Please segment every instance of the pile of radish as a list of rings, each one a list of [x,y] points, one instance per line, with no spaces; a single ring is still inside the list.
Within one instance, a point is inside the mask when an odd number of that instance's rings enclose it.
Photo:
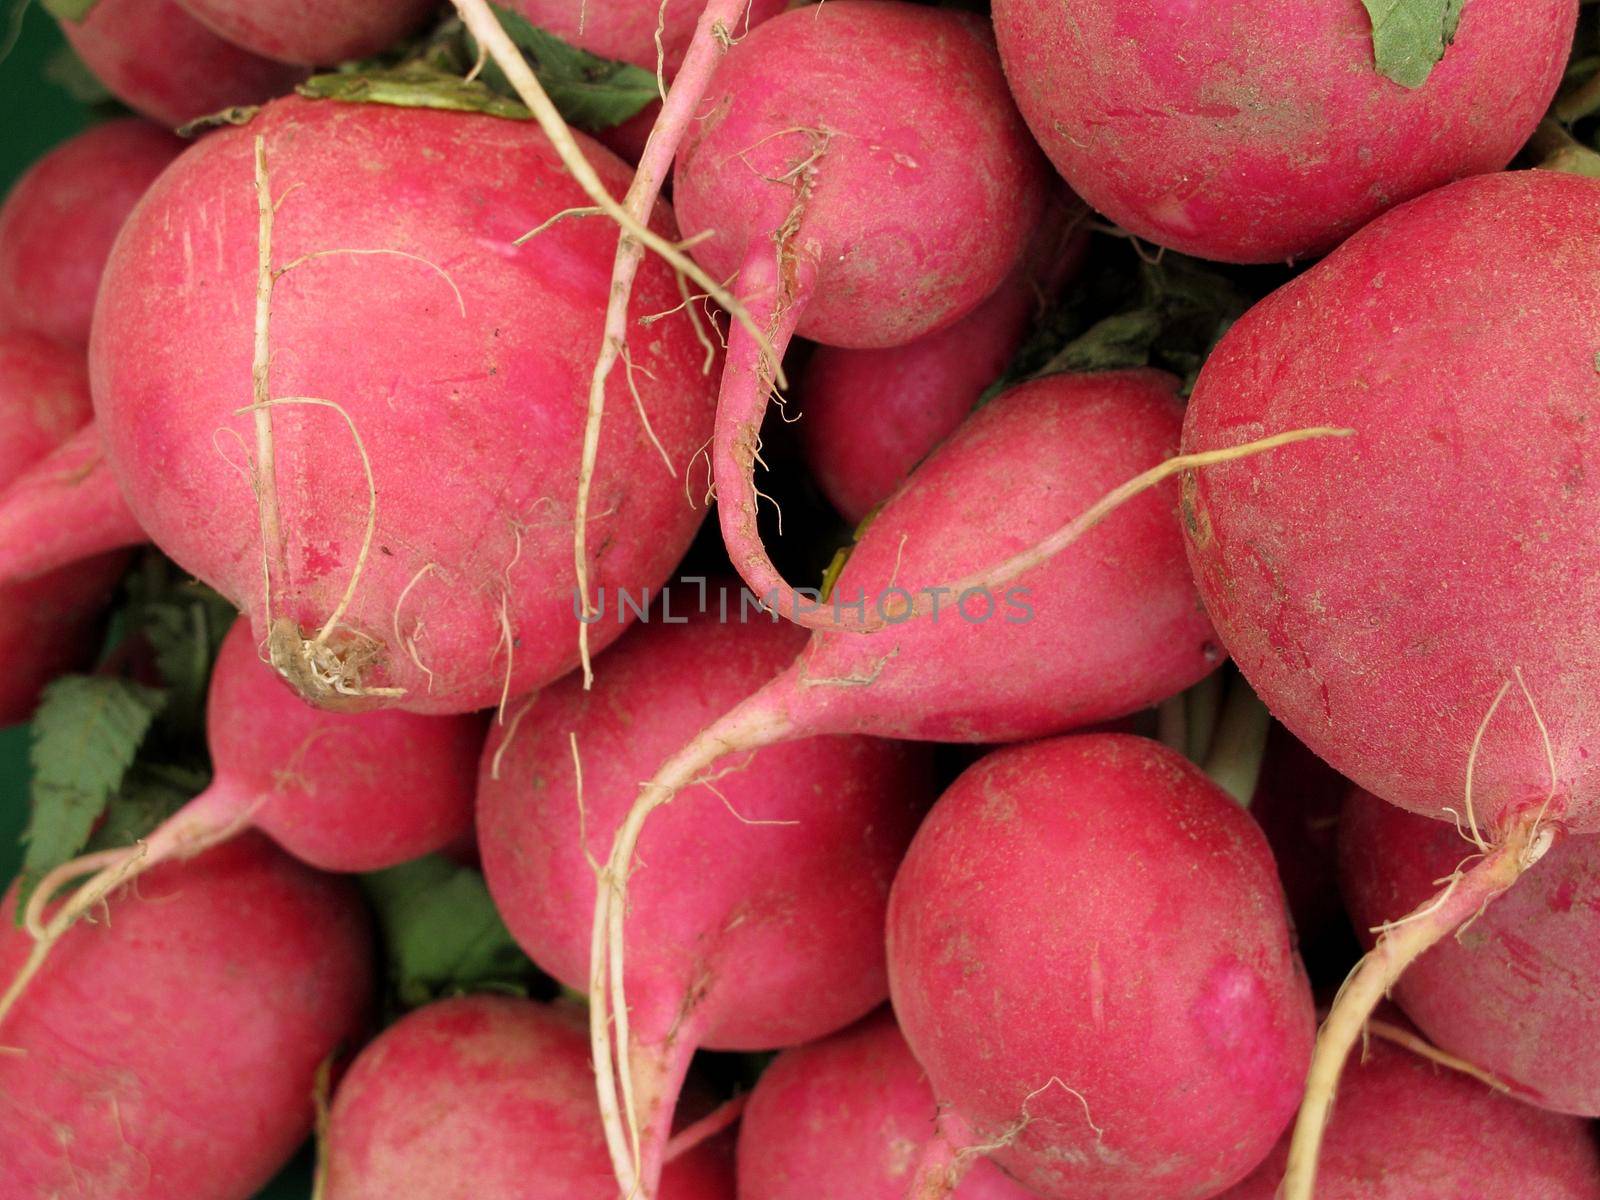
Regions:
[[[0,721],[32,727],[0,922],[0,1200],[1467,1200],[1600,1200],[1600,22],[1576,0],[1257,0],[1155,7],[1110,0],[682,0],[404,0],[51,0],[39,25],[107,95],[98,122],[30,165],[0,203]]]

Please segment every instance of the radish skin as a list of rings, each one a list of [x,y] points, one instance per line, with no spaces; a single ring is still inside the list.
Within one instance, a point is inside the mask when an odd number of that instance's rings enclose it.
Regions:
[[[268,59],[307,66],[326,65],[377,54],[413,32],[425,22],[435,7],[431,0],[386,0],[382,3],[343,0],[179,0],[188,13],[227,42]]]
[[[311,1129],[313,1079],[319,1065],[361,1033],[370,997],[370,936],[359,899],[349,884],[317,875],[251,835],[188,863],[167,865],[109,901],[108,920],[72,929],[31,990],[0,1028],[0,1108],[6,1134],[5,1176],[8,1197],[93,1196],[131,1200],[246,1200],[266,1184]],[[13,927],[15,891],[0,909],[0,976],[11,977],[33,943],[24,931]]]
[[[700,770],[684,805],[663,814],[640,845],[642,869],[632,890],[624,943],[629,1006],[617,1029],[641,1136],[637,1168],[626,1154],[618,1172],[636,1171],[640,1196],[654,1196],[679,1088],[695,1048],[772,1049],[817,1038],[857,1019],[886,997],[881,930],[889,881],[933,789],[924,752],[877,739],[825,737],[724,757]],[[611,652],[592,692],[573,676],[541,692],[514,724],[492,731],[479,778],[478,821],[486,879],[508,926],[535,962],[571,988],[590,987],[588,916],[597,904],[594,868],[631,806],[640,778],[703,725],[780,671],[806,639],[799,630],[758,615],[748,624],[695,614],[684,624],[643,624]]]
[[[1176,13],[1161,5],[1131,6],[1112,0],[996,0],[992,16],[1007,77],[1029,126],[1063,177],[1088,203],[1134,235],[1200,257],[1233,262],[1274,262],[1325,252],[1389,207],[1461,177],[1501,170],[1528,139],[1562,81],[1576,22],[1578,0],[1477,0],[1459,7],[1460,23],[1424,82],[1412,89],[1383,76],[1375,63],[1373,17],[1359,0],[1337,0],[1287,7],[1273,0],[1188,5]]]
[[[124,119],[101,124],[59,145],[29,168],[0,204],[0,329],[24,329],[75,345],[87,346],[95,294],[114,238],[136,201],[183,147],[183,143],[156,126],[142,120]]]
[[[1280,886],[1264,836],[1235,801],[1176,753],[1142,737],[1095,733],[994,751],[962,775],[944,794],[917,834],[891,893],[888,933],[891,993],[901,1029],[941,1103],[940,1127],[954,1163],[927,1154],[909,1196],[943,1197],[966,1160],[982,1153],[1045,1200],[1162,1196],[1202,1200],[1241,1180],[1268,1153],[1294,1111],[1315,1025],[1310,989],[1291,942]]]

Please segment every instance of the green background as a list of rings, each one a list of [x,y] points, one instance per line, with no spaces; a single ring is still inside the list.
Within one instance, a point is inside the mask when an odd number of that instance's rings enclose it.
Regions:
[[[0,64],[0,185],[2,193],[46,150],[96,121],[100,114],[72,98],[67,91],[46,77],[47,66],[65,47],[53,20],[35,6],[12,0],[0,18],[0,51],[4,49],[14,30],[19,31],[9,53]],[[27,755],[29,739],[26,726],[0,730],[0,879],[10,880],[20,864],[19,839],[27,819]],[[310,1195],[310,1154],[308,1149],[261,1196],[261,1200],[303,1200]]]

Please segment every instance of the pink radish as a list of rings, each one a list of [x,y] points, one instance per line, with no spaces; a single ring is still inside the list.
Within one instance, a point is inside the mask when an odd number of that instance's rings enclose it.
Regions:
[[[695,1048],[770,1049],[813,1039],[859,1018],[886,997],[881,930],[889,881],[934,788],[923,753],[874,738],[811,738],[706,764],[705,783],[690,789],[690,803],[663,814],[639,849],[649,866],[633,885],[625,942],[615,943],[619,963],[625,951],[630,1006],[618,1029],[635,1085],[631,1096],[640,1125],[638,1194],[653,1197],[678,1093]],[[486,745],[479,784],[478,825],[486,878],[510,929],[538,965],[572,988],[589,987],[591,942],[587,923],[598,891],[593,865],[628,812],[640,779],[706,723],[780,672],[806,639],[800,630],[756,613],[751,624],[707,615],[679,624],[642,625],[611,652],[591,692],[574,676],[547,689]],[[583,785],[575,777],[574,740]]]
[[[1181,690],[1213,669],[1219,657],[1181,561],[1172,487],[1139,496],[1107,516],[1108,502],[1090,503],[1105,487],[1126,500],[1128,477],[1165,478],[1179,418],[1174,380],[1155,371],[1048,377],[1013,389],[977,412],[919,468],[867,528],[836,583],[835,594],[873,604],[901,598],[1014,550],[1015,581],[1003,594],[981,588],[942,596],[943,610],[871,635],[818,633],[783,673],[708,725],[661,766],[642,790],[614,839],[595,907],[590,992],[601,1102],[615,1111],[616,1082],[608,1068],[610,1012],[624,1009],[620,976],[610,969],[610,947],[619,944],[637,840],[648,816],[725,755],[822,733],[855,733],[962,742],[1018,740],[1117,718]],[[1276,438],[1183,460],[1190,467],[1282,443]],[[618,1172],[626,1182],[631,1166],[618,1159]],[[1054,553],[1078,538],[1070,553]]]
[[[912,1197],[946,1196],[973,1154],[983,1154],[1046,1200],[1210,1197],[1244,1177],[1267,1154],[1294,1112],[1315,1024],[1310,989],[1291,943],[1282,892],[1265,837],[1235,801],[1178,754],[1154,742],[1126,735],[1083,735],[995,751],[962,775],[941,798],[915,838],[891,894],[888,935],[891,986],[896,1016],[941,1105],[940,1138],[925,1151]]]
[[[1285,423],[1332,422],[1356,429],[1356,438],[1233,464],[1187,481],[1183,517],[1196,578],[1224,642],[1261,697],[1292,732],[1338,770],[1392,804],[1436,819],[1456,815],[1482,855],[1430,904],[1393,923],[1344,990],[1323,1030],[1286,1189],[1288,1200],[1311,1195],[1316,1147],[1340,1066],[1371,1008],[1419,953],[1476,913],[1546,852],[1559,832],[1600,832],[1600,654],[1592,618],[1600,599],[1600,426],[1591,331],[1600,323],[1600,269],[1590,239],[1600,215],[1600,182],[1533,170],[1474,178],[1437,190],[1378,219],[1319,264],[1254,307],[1225,337],[1204,367],[1187,412],[1186,445],[1211,446]]]
[[[83,21],[61,20],[61,28],[72,47],[97,78],[123,103],[159,124],[174,127],[232,106],[256,104],[288,91],[303,72],[252,54],[216,36],[187,13],[175,0],[98,0]]]
[[[1477,1064],[1508,1084],[1518,1097],[1555,1110],[1589,1117],[1600,1116],[1600,1062],[1586,1049],[1600,1044],[1600,1010],[1593,999],[1600,993],[1600,836],[1571,837],[1552,848],[1539,868],[1453,938],[1445,938],[1415,961],[1396,985],[1394,998],[1428,1038],[1445,1051]],[[1358,790],[1346,800],[1339,840],[1340,876],[1354,922],[1369,947],[1374,939],[1369,929],[1425,903],[1472,849],[1450,824],[1413,816]]]
[[[42,687],[55,676],[80,666],[92,656],[99,639],[96,632],[126,560],[120,553],[80,558],[76,551],[52,569],[23,583],[8,574],[0,587],[0,660],[7,664],[0,686],[0,724],[11,724],[29,717]],[[89,420],[91,411],[82,352],[33,333],[0,333],[0,485],[20,475]],[[31,553],[28,534],[0,534],[0,560],[9,552]]]
[[[189,863],[167,865],[109,901],[108,920],[76,927],[0,1031],[0,1119],[6,1134],[0,1173],[8,1197],[84,1196],[136,1200],[248,1200],[272,1175],[311,1129],[313,1082],[318,1066],[360,1033],[369,999],[371,962],[366,921],[352,887],[302,868],[258,837],[247,836]],[[29,953],[30,938],[13,924],[14,892],[0,911],[0,974],[10,977]]]
[[[275,665],[313,702],[447,712],[483,707],[555,678],[576,663],[567,482],[576,470],[591,341],[598,333],[612,232],[597,222],[560,220],[519,249],[512,241],[585,198],[539,131],[521,122],[437,111],[291,99],[269,105],[246,127],[209,134],[157,182],[125,227],[107,269],[91,351],[96,408],[113,469],[138,523],[182,565],[246,608]],[[614,423],[595,495],[604,499],[606,538],[590,549],[590,577],[609,589],[655,587],[681,556],[699,520],[682,495],[682,473],[707,436],[712,403],[701,348],[684,314],[655,323],[630,359],[644,419]],[[671,270],[653,261],[644,273],[638,308],[657,313],[680,303]],[[586,151],[613,186],[626,177],[620,162],[585,139]],[[602,646],[622,629],[613,621],[595,629]],[[279,206],[257,206],[257,177]],[[629,382],[611,381],[632,408]]]
[[[931,1088],[890,1015],[886,1011],[826,1040],[785,1051],[763,1072],[741,1119],[739,1142],[739,1200],[902,1200],[913,1177],[920,1148],[935,1136],[936,1106]],[[1009,1179],[989,1161],[977,1160],[953,1193],[955,1200],[1029,1200],[1034,1195]]]
[[[602,1131],[594,1112],[592,1085],[581,1014],[574,1010],[503,997],[471,996],[437,1002],[403,1017],[366,1048],[338,1087],[327,1128],[325,1200],[388,1200],[402,1196],[425,1196],[432,1200],[616,1200]],[[732,1175],[715,1145],[703,1145],[671,1163],[663,1174],[662,1200],[734,1200]]]
[[[697,2],[660,4],[652,0],[605,0],[508,0],[506,6],[534,24],[571,44],[604,58],[629,63],[654,72],[660,67],[669,83],[677,74],[689,50],[703,5]],[[784,0],[753,0],[736,27],[730,26],[727,32],[736,40],[754,26],[785,9]]]
[[[741,325],[732,328],[712,460],[721,529],[735,566],[755,593],[788,618],[816,628],[837,624],[826,612],[810,611],[770,564],[757,529],[754,472],[762,422],[783,352],[794,333],[835,347],[870,348],[904,344],[948,324],[975,308],[1012,269],[1039,217],[1044,195],[1042,165],[1010,101],[987,30],[971,15],[890,0],[834,0],[820,7],[788,12],[753,29],[724,59],[701,106],[706,115],[686,142],[678,162],[675,201],[697,257],[717,279],[737,275],[739,294],[770,344],[764,346]],[[842,66],[871,61],[870,73]]]
[[[189,14],[228,42],[268,59],[310,66],[333,64],[382,52],[423,24],[434,10],[433,0],[387,0],[381,4],[362,0],[178,0]]]
[[[0,1013],[20,995],[64,931],[108,892],[169,860],[192,857],[253,827],[265,832],[296,858],[326,870],[363,871],[391,866],[445,847],[470,831],[476,759],[483,742],[483,724],[479,716],[425,716],[402,712],[331,713],[305,704],[262,662],[247,623],[240,621],[225,638],[211,680],[205,726],[215,774],[208,788],[134,847],[99,852],[65,864],[44,878],[28,904],[27,919],[38,941],[30,960],[11,980]],[[46,923],[43,908],[65,883],[91,870],[95,872]]]
[[[177,154],[184,144],[154,125],[129,118],[100,125],[65,142],[36,162],[11,190],[0,207],[0,327],[32,330],[65,342],[86,346],[96,291],[110,247],[127,214],[152,181]]]
[[[1410,88],[1382,75],[1375,60],[1372,15],[1382,7],[1344,0],[1286,7],[1274,0],[1188,5],[1179,10],[1105,0],[996,0],[992,15],[1006,74],[1029,126],[1064,178],[1091,205],[1135,235],[1201,257],[1239,262],[1281,261],[1327,250],[1386,208],[1455,179],[1504,167],[1532,133],[1563,76],[1575,25],[1578,0],[1479,0],[1456,7],[1460,24],[1424,82]],[[1388,8],[1394,25],[1427,17]]]
[[[1600,1196],[1600,1152],[1586,1123],[1544,1112],[1497,1094],[1480,1081],[1432,1063],[1375,1036],[1362,1059],[1350,1066],[1328,1133],[1318,1193],[1319,1200],[1416,1200],[1420,1197],[1522,1197],[1526,1200],[1597,1200]],[[1257,1172],[1220,1200],[1274,1200],[1289,1150],[1287,1137]]]
[[[0,488],[0,585],[29,580],[94,555],[143,543],[147,538],[126,503],[105,456],[98,428],[88,407],[87,377],[80,360],[74,364],[84,405],[85,422],[79,430]],[[0,372],[5,368],[4,336],[0,334]]]
[[[813,352],[799,383],[800,433],[807,464],[827,497],[847,520],[856,524],[898,487],[921,459],[965,420],[986,388],[996,381],[1020,345],[1040,308],[1075,269],[1084,252],[1087,237],[1079,228],[1082,206],[1066,210],[1048,215],[1023,260],[989,298],[956,322],[904,345],[877,349],[849,349],[822,345]]]

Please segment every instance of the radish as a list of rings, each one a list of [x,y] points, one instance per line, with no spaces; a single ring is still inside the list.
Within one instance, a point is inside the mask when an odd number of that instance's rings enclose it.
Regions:
[[[1600,837],[1571,837],[1552,848],[1538,869],[1453,938],[1445,938],[1417,960],[1395,986],[1395,999],[1428,1038],[1444,1050],[1472,1062],[1509,1084],[1519,1097],[1544,1107],[1588,1117],[1600,1116],[1600,1062],[1578,1048],[1600,1044],[1600,864]],[[1437,888],[1436,881],[1453,873],[1470,849],[1451,825],[1413,816],[1356,789],[1346,801],[1339,841],[1340,876],[1353,919],[1370,947],[1368,928],[1425,903]]]
[[[809,358],[798,388],[803,412],[799,430],[806,462],[825,495],[849,522],[858,523],[900,485],[913,468],[971,412],[983,392],[1001,376],[1040,310],[1082,260],[1088,238],[1080,231],[1082,208],[1061,203],[1047,216],[1024,258],[994,293],[962,319],[906,344],[882,349],[849,349],[820,345]]]
[[[817,1038],[857,1019],[886,997],[882,932],[889,881],[933,790],[926,757],[915,749],[875,739],[823,737],[709,761],[690,802],[655,823],[639,849],[647,868],[631,889],[629,923],[612,950],[625,963],[630,1006],[618,1010],[618,1034],[631,1074],[638,1131],[638,1195],[654,1197],[667,1135],[687,1067],[696,1048],[771,1049]],[[628,812],[640,779],[709,720],[780,672],[806,639],[799,629],[757,614],[752,623],[718,622],[713,610],[681,624],[643,624],[611,652],[592,692],[575,675],[543,691],[484,747],[477,816],[485,877],[510,930],[537,965],[572,988],[590,987],[589,915],[596,900],[595,862]]]
[[[551,681],[577,661],[567,633],[574,609],[566,483],[576,469],[591,337],[598,333],[612,234],[592,221],[557,221],[520,249],[512,240],[585,199],[540,131],[520,122],[448,112],[288,99],[267,106],[247,127],[215,132],[181,157],[136,208],[109,262],[90,351],[96,408],[112,467],[137,522],[179,563],[245,608],[276,665],[307,698],[325,705],[395,704],[417,712],[466,712]],[[590,576],[609,590],[655,587],[679,559],[697,526],[680,478],[709,432],[712,399],[695,333],[682,313],[656,323],[630,356],[643,419],[614,426],[595,495],[604,499],[604,539],[590,550]],[[651,262],[636,300],[647,313],[676,307],[680,293],[667,266]],[[586,151],[613,186],[626,176],[620,162],[586,139]],[[594,630],[603,646],[623,628],[615,620]],[[632,405],[629,381],[612,381]]]
[[[178,0],[189,14],[228,42],[265,58],[305,66],[330,65],[379,53],[414,31],[427,20],[434,8],[433,0],[387,0],[383,4],[360,0],[258,0]]]
[[[919,1149],[934,1136],[936,1109],[932,1090],[889,1013],[884,1012],[823,1041],[785,1051],[763,1073],[742,1116],[739,1138],[739,1200],[903,1200],[914,1173]],[[954,1192],[955,1200],[1029,1200],[1033,1195],[985,1160],[977,1160]]]
[[[911,1197],[945,1196],[974,1156],[982,1154],[1044,1198],[1210,1197],[1241,1179],[1265,1157],[1294,1112],[1315,1026],[1310,990],[1291,941],[1282,893],[1265,837],[1232,798],[1173,750],[1136,736],[1094,733],[995,751],[963,774],[944,794],[919,831],[893,886],[888,923],[889,971],[895,1014],[941,1105],[940,1136],[924,1150]]]
[[[0,684],[0,724],[13,724],[30,716],[42,687],[53,678],[80,665],[93,654],[98,639],[96,631],[126,560],[122,554],[98,555],[80,560],[76,551],[54,569],[22,583],[6,575],[0,588],[0,658],[7,666]],[[32,332],[0,333],[0,483],[26,471],[89,419],[91,413],[86,374],[81,352]],[[9,552],[30,553],[29,535],[0,532],[0,560]]]
[[[1375,1038],[1361,1060],[1351,1066],[1329,1129],[1317,1194],[1320,1200],[1416,1200],[1420,1197],[1522,1197],[1526,1200],[1597,1200],[1600,1196],[1600,1159],[1591,1130],[1581,1121],[1546,1113],[1498,1095],[1483,1083]],[[1220,1200],[1273,1200],[1289,1149],[1287,1137],[1257,1172]]]
[[[1007,562],[1014,584],[1001,594],[981,587],[930,594],[944,609],[871,635],[819,632],[782,674],[713,721],[662,765],[643,788],[614,840],[595,907],[590,980],[592,1027],[603,1108],[617,1111],[609,1054],[609,1013],[626,1011],[620,973],[611,969],[610,947],[619,945],[637,840],[648,816],[725,755],[820,733],[852,733],[960,742],[1017,740],[1115,719],[1181,690],[1211,670],[1220,659],[1180,558],[1172,488],[1143,495],[1110,512],[1138,490],[1124,483],[1092,505],[1097,492],[1146,468],[1140,486],[1153,486],[1179,466],[1193,467],[1284,444],[1282,436],[1181,459],[1168,459],[1179,421],[1174,379],[1156,371],[1051,376],[1013,389],[980,410],[929,458],[868,526],[835,585],[834,594],[885,607],[998,553],[1018,550]],[[615,1134],[612,1155],[626,1186],[632,1167],[617,1156]]]
[[[432,1200],[615,1200],[601,1127],[596,1119],[582,1018],[575,1010],[506,997],[470,996],[436,1002],[407,1015],[372,1042],[355,1061],[336,1093],[325,1138],[325,1200],[387,1200],[402,1196],[425,1196]],[[663,1174],[662,1200],[734,1200],[732,1173],[714,1145],[703,1144],[671,1163]]]
[[[1480,0],[1453,6],[1460,22],[1425,82],[1410,88],[1384,76],[1375,60],[1373,14],[1385,7],[1396,25],[1429,20],[1423,11],[1342,0],[1286,8],[1273,0],[1187,5],[1177,14],[1160,5],[1129,6],[1112,0],[994,0],[993,19],[1006,75],[1029,126],[1063,177],[1089,204],[1138,237],[1200,257],[1237,262],[1281,261],[1327,250],[1388,207],[1465,175],[1500,170],[1526,141],[1552,99],[1566,65],[1576,20],[1577,0]]]
[[[1010,100],[988,32],[974,16],[890,0],[832,0],[824,6],[788,12],[759,26],[728,52],[701,104],[706,115],[682,147],[674,198],[695,255],[717,279],[738,275],[738,291],[768,345],[740,324],[731,330],[712,460],[722,533],[734,565],[756,594],[787,618],[815,628],[836,625],[826,612],[809,610],[771,565],[757,531],[753,476],[769,394],[781,377],[777,364],[794,333],[831,345],[864,349],[904,344],[952,322],[976,307],[1013,268],[1041,214],[1045,190],[1043,167]]]
[[[0,492],[0,585],[33,579],[97,554],[146,542],[146,536],[129,509],[105,457],[98,427],[88,406],[88,384],[81,357],[73,362],[83,403],[85,425],[21,473],[13,475]],[[5,369],[4,335],[0,335],[0,373]]]
[[[27,905],[26,920],[38,940],[35,951],[0,1003],[1,1019],[67,929],[111,890],[172,859],[190,858],[255,826],[305,863],[327,870],[366,871],[395,865],[449,845],[471,830],[475,762],[483,742],[483,723],[477,716],[439,717],[400,712],[330,713],[305,704],[262,662],[247,623],[240,621],[228,632],[214,667],[207,704],[206,730],[215,775],[208,788],[133,847],[96,852],[58,867],[43,879]],[[94,873],[46,923],[42,911],[62,885],[92,869]]]
[[[1439,820],[1455,814],[1481,854],[1431,902],[1392,924],[1348,984],[1323,1029],[1286,1190],[1287,1200],[1311,1195],[1316,1146],[1339,1068],[1367,1013],[1412,959],[1482,908],[1544,854],[1559,834],[1600,832],[1600,652],[1592,616],[1600,602],[1600,407],[1591,334],[1600,318],[1600,261],[1592,253],[1592,231],[1600,217],[1600,182],[1532,170],[1462,180],[1392,211],[1255,307],[1229,331],[1203,369],[1187,413],[1185,444],[1212,445],[1285,423],[1333,421],[1358,430],[1355,439],[1229,465],[1186,481],[1183,520],[1197,581],[1223,641],[1262,699],[1292,732],[1339,771],[1392,804]]]
[[[288,91],[304,72],[250,53],[216,36],[187,13],[175,0],[97,0],[82,21],[62,20],[59,25],[73,49],[105,87],[125,104],[159,124],[174,127],[232,106],[255,104]]]
[[[96,290],[115,235],[136,201],[181,148],[183,143],[150,123],[127,118],[99,125],[65,142],[37,161],[9,192],[0,208],[0,327],[32,330],[65,342],[86,346]]]
[[[668,82],[677,74],[691,46],[702,7],[698,2],[661,4],[651,0],[609,0],[604,4],[591,0],[508,0],[506,7],[526,18],[531,23],[569,43],[604,58],[629,63],[654,72],[660,69]],[[739,23],[726,31],[736,40],[754,26],[784,10],[784,0],[753,0],[739,15]]]
[[[263,1186],[311,1128],[313,1082],[318,1066],[360,1032],[369,1000],[371,963],[366,923],[353,887],[315,874],[250,835],[188,863],[167,865],[110,900],[107,920],[74,928],[28,994],[0,1028],[0,1117],[5,1129],[4,1181],[7,1197],[93,1196],[131,1200],[245,1200]],[[30,938],[13,924],[15,891],[0,910],[0,974],[11,976],[29,952]]]

